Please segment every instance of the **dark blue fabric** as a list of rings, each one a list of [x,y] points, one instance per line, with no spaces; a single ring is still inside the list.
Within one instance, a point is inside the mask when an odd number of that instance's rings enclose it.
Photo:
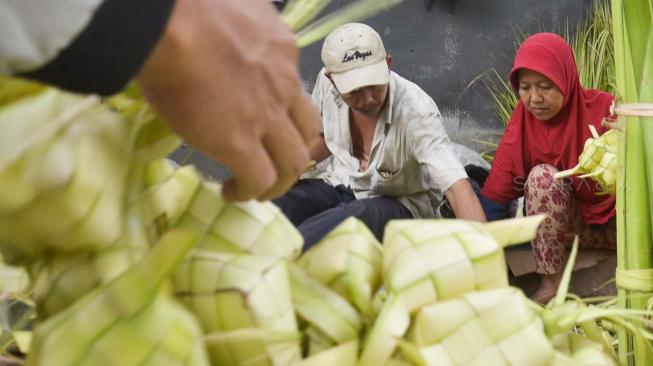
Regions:
[[[304,250],[308,250],[312,246],[318,242],[340,223],[349,217],[356,217],[366,224],[379,241],[382,240],[384,229],[388,221],[394,219],[407,219],[412,218],[410,211],[406,208],[394,197],[379,197],[356,200],[353,193],[349,188],[342,186],[333,187],[318,179],[305,179],[298,182],[283,196],[273,201],[297,228],[304,238]]]
[[[485,214],[487,221],[492,221],[514,217],[513,206],[516,206],[516,200],[505,204],[499,203],[491,200],[481,194],[481,189],[484,184],[489,172],[484,168],[470,164],[465,166],[465,170],[469,177],[470,183],[474,191],[478,197]],[[456,218],[448,201],[445,196],[443,203],[439,209],[440,213],[443,218]]]
[[[95,12],[90,22],[78,36],[52,60],[40,68],[20,75],[21,76],[42,81],[73,92],[92,93],[111,95],[121,90],[137,74],[164,31],[175,4],[175,0],[104,0]]]
[[[484,210],[487,221],[493,221],[503,219],[510,217],[510,205],[497,202],[491,200],[479,193],[479,200]]]
[[[471,164],[467,164],[464,168],[469,178],[469,181],[476,195],[480,196],[481,189],[489,173],[489,171],[481,167]],[[446,218],[455,218],[455,215],[451,206],[448,200],[445,196],[442,204],[439,209],[441,217]]]
[[[334,187],[319,179],[304,179],[299,181],[283,196],[272,201],[282,210],[282,211],[291,222],[297,227],[307,219],[340,204],[355,200],[355,196],[351,190],[342,185]]]

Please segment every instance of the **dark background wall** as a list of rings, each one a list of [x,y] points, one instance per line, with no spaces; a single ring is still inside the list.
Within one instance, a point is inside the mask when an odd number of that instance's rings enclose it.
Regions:
[[[449,133],[463,137],[466,129],[496,130],[501,128],[503,123],[494,116],[494,108],[482,83],[473,81],[485,72],[495,68],[501,76],[506,76],[509,71],[516,48],[516,32],[533,33],[539,30],[562,31],[567,21],[575,24],[585,16],[585,9],[591,4],[591,0],[420,0],[406,0],[395,8],[364,21],[378,31],[385,43],[387,52],[393,55],[395,71],[419,85],[432,96],[448,121]],[[321,41],[302,50],[301,57],[301,72],[309,90],[313,87],[315,77],[322,66],[320,59]],[[353,1],[335,0],[327,11],[340,7]]]
[[[452,140],[481,151],[484,147],[472,140],[498,141],[503,124],[495,115],[494,108],[482,81],[473,81],[486,72],[495,69],[505,78],[511,66],[516,47],[516,33],[532,33],[543,30],[561,32],[569,21],[573,26],[584,18],[591,0],[405,0],[399,6],[363,21],[377,30],[383,39],[387,50],[394,58],[393,70],[420,85],[437,103],[445,119],[445,126]],[[311,91],[317,74],[322,66],[320,58],[321,41],[301,50],[301,72],[307,91]],[[201,170],[211,177],[221,180],[228,174],[220,165],[211,162],[184,146],[172,156],[179,161],[189,161],[198,165]],[[355,0],[334,0],[324,13],[332,11]]]

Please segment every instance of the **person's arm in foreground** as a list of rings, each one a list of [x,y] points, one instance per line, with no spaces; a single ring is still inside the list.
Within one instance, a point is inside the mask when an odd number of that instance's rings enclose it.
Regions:
[[[234,177],[224,184],[223,193],[228,200],[244,200],[252,198],[267,199],[281,195],[293,184],[309,160],[308,144],[317,136],[317,113],[302,89],[297,68],[298,51],[291,31],[281,23],[275,10],[269,3],[258,0],[221,1],[203,0],[177,0],[167,29],[137,77],[146,95],[154,107],[187,142],[231,169]]]
[[[152,105],[187,142],[231,169],[234,178],[225,183],[223,193],[227,199],[242,200],[253,198],[265,199],[280,195],[295,181],[308,162],[308,143],[317,136],[319,118],[301,88],[297,64],[297,52],[293,35],[281,22],[275,9],[267,2],[259,0],[103,0],[70,0],[64,5],[45,0],[0,2],[0,33],[6,36],[6,42],[0,42],[0,73],[18,75],[48,83],[69,91],[107,95],[118,92],[136,75]]]
[[[453,184],[445,193],[446,197],[452,208],[457,219],[472,220],[482,222],[486,222],[486,217],[482,207],[468,179],[460,179]]]

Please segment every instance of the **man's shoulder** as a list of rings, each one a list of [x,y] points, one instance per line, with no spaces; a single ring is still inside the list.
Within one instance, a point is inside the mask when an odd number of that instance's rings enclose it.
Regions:
[[[322,91],[326,89],[330,86],[330,82],[325,74],[325,70],[323,67],[317,75],[313,89],[316,90],[322,90]]]
[[[394,87],[393,96],[394,112],[403,114],[408,113],[414,116],[417,115],[428,115],[434,113],[439,113],[438,107],[432,97],[427,93],[418,85],[394,72],[392,72],[392,76]]]
[[[391,71],[392,78],[396,84],[398,90],[416,92],[414,93],[422,94],[430,98],[426,92],[416,83],[408,79],[393,71]]]
[[[337,92],[333,86],[333,85],[329,79],[325,74],[325,69],[323,68],[318,74],[313,88],[313,92],[314,96],[321,99],[332,100],[337,96]]]

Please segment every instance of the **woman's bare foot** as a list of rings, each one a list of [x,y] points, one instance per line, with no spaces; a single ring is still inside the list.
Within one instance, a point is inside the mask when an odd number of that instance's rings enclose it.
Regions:
[[[538,288],[535,292],[531,297],[532,300],[540,304],[547,304],[555,295],[562,278],[562,271],[557,273],[546,275],[540,275],[540,283]]]

